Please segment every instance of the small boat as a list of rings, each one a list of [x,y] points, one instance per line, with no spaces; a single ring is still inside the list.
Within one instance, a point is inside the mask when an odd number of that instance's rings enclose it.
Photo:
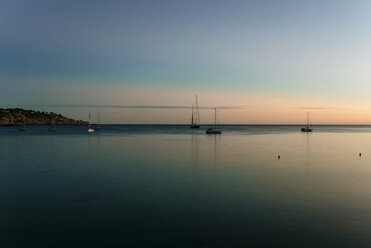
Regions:
[[[89,114],[88,127],[88,133],[92,133],[95,131],[92,127],[91,129],[90,120],[90,112]]]
[[[199,123],[200,119],[198,105],[197,94],[195,97],[195,109],[193,103],[192,105],[192,116],[190,128],[198,128],[200,127]]]
[[[216,122],[216,108],[213,110],[215,110],[214,114],[215,113],[214,121],[215,120],[214,128],[207,128],[206,130],[206,134],[221,134],[222,132],[222,130],[221,129],[217,129]]]
[[[21,131],[26,131],[27,129],[26,123],[26,119],[24,115],[23,114],[24,125],[20,128],[18,129]]]
[[[50,128],[49,126],[48,131],[53,132],[57,131],[56,130],[56,127],[54,126],[51,127]]]
[[[101,130],[100,119],[100,113],[98,110],[98,122],[95,126],[94,129],[98,131]]]
[[[48,131],[53,132],[57,131],[56,130],[56,127],[54,119],[54,116],[51,121],[51,125],[48,127]]]
[[[306,127],[302,128],[301,127],[301,132],[312,132],[312,127],[310,123],[309,117],[309,113],[307,111],[307,123]]]

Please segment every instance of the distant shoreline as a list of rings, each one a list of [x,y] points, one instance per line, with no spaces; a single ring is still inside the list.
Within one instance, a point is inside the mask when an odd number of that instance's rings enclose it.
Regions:
[[[9,126],[32,125],[87,125],[88,122],[80,120],[75,120],[61,115],[53,112],[44,112],[33,110],[27,110],[19,108],[13,108],[1,109],[0,107],[0,126]]]
[[[22,124],[0,124],[0,127],[18,127],[24,125]],[[85,126],[89,124],[87,124],[54,124],[57,126]],[[34,124],[30,123],[32,124],[26,124],[29,126],[48,126],[51,124]]]

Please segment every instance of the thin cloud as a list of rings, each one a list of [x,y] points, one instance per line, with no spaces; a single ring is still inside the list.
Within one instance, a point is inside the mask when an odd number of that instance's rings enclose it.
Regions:
[[[215,108],[220,109],[232,109],[230,110],[237,109],[246,109],[255,108],[255,106],[218,106]],[[213,107],[209,107],[207,108],[211,108]]]
[[[332,107],[298,107],[298,109],[311,110],[345,110],[348,108]]]
[[[8,107],[33,107],[37,108],[37,107],[41,108],[43,107],[64,108],[107,108],[128,109],[190,109],[193,107],[189,106],[165,105],[101,105],[79,104],[36,104],[34,105],[8,105]],[[230,110],[245,109],[252,108],[255,106],[216,106],[217,109],[226,109]],[[199,109],[213,109],[216,107],[204,106],[200,106]]]

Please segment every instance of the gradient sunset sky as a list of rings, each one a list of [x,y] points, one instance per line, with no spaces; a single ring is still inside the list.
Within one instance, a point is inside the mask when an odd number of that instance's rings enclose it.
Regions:
[[[103,1],[1,0],[0,8],[0,107],[16,106],[56,112],[78,119],[87,119],[89,111],[94,115],[99,109],[104,123],[188,123],[190,119],[190,107],[194,99],[194,95],[198,93],[201,109],[201,122],[212,123],[212,111],[207,108],[219,107],[220,123],[302,123],[306,121],[306,112],[310,111],[314,124],[371,124],[371,1],[324,0],[320,1],[282,0],[271,0],[241,1],[231,0],[141,1]]]

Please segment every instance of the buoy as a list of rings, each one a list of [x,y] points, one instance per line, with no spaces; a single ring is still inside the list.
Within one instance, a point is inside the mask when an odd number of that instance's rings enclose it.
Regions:
[[[278,159],[280,159],[280,155],[278,155]]]
[[[359,154],[360,158],[362,155],[360,152]]]

